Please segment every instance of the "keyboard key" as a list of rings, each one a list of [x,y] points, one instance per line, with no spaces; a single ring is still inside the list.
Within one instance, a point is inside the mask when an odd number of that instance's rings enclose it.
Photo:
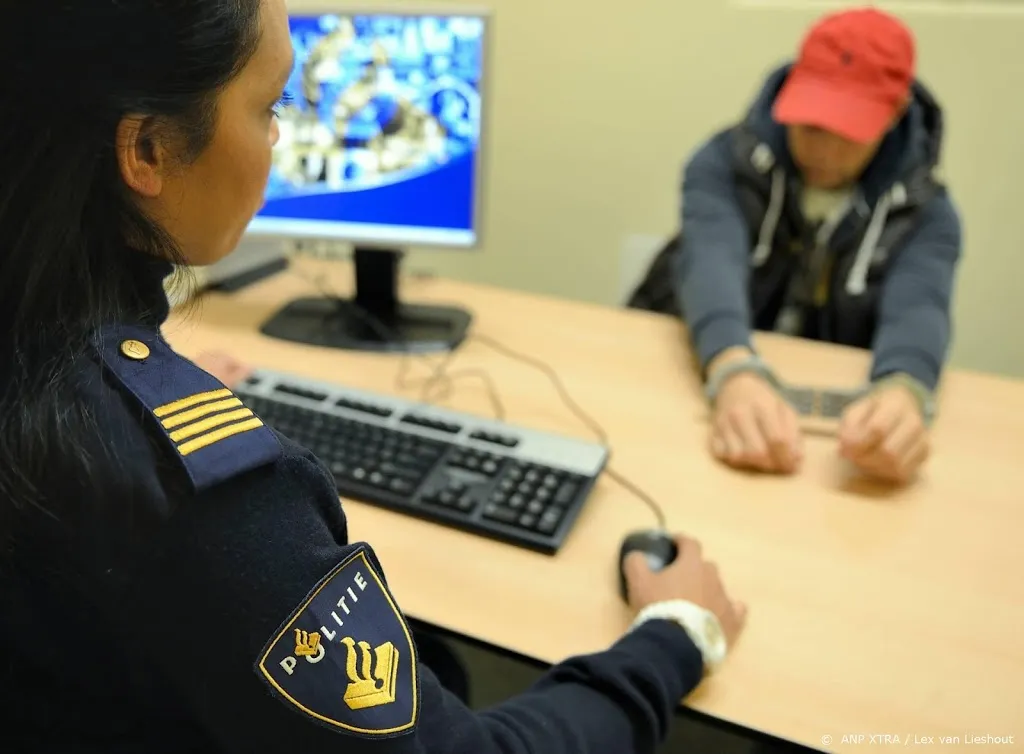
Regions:
[[[389,489],[394,492],[405,495],[412,493],[414,489],[413,485],[408,480],[401,478],[392,478],[387,485]]]
[[[551,534],[556,530],[561,519],[561,511],[556,508],[550,508],[541,517],[538,526],[539,532],[546,534]]]
[[[491,504],[488,505],[483,514],[485,518],[508,524],[516,521],[519,515],[517,511],[511,509],[506,507]]]
[[[461,426],[455,423],[423,416],[409,414],[402,418],[402,422],[415,426],[419,426],[449,433],[456,434],[462,430]]]
[[[506,435],[492,432],[476,431],[469,435],[473,439],[495,444],[510,448],[512,448],[518,445],[519,440],[511,435]]]
[[[279,384],[275,389],[275,391],[283,394],[319,402],[326,400],[327,396],[325,393],[285,384]]]
[[[564,506],[570,504],[575,497],[578,491],[578,486],[575,482],[567,481],[561,487],[555,497],[555,504]]]

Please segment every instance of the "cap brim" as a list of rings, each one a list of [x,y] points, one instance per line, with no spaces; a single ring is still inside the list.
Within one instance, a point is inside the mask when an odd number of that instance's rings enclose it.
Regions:
[[[865,144],[878,139],[887,129],[895,113],[891,104],[866,97],[861,93],[850,91],[840,85],[805,74],[794,73],[788,79],[779,93],[773,107],[773,117],[777,122],[787,125],[811,125],[830,131],[855,142]]]

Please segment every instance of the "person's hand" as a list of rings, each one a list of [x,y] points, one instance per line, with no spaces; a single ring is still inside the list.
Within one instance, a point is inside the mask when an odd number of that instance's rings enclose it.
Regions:
[[[222,352],[203,352],[193,360],[195,364],[222,382],[227,388],[234,388],[245,380],[252,374],[253,370],[249,365],[245,364]]]
[[[674,538],[678,551],[676,560],[659,572],[652,572],[643,552],[633,552],[628,555],[624,564],[630,606],[637,612],[652,604],[673,600],[683,600],[693,603],[714,613],[718,619],[730,648],[745,624],[747,609],[743,603],[731,599],[726,592],[716,564],[704,560],[701,545],[699,541],[677,534]]]
[[[929,455],[929,437],[917,398],[906,386],[895,383],[881,386],[848,407],[841,420],[839,434],[840,454],[870,476],[886,481],[904,483],[911,480]]]
[[[711,452],[715,457],[733,467],[752,469],[768,472],[789,473],[796,471],[803,457],[802,442],[796,411],[782,397],[767,380],[754,372],[738,372],[727,379],[718,392],[713,413],[710,442]]]

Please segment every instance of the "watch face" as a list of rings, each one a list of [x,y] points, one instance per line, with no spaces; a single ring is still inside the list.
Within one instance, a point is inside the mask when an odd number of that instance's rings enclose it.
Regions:
[[[719,649],[724,642],[725,638],[720,628],[718,621],[710,617],[705,620],[704,629],[704,638],[710,648]]]

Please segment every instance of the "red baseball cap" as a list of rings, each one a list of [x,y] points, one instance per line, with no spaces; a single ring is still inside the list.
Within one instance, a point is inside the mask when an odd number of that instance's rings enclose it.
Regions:
[[[915,75],[915,46],[912,31],[894,17],[872,7],[838,12],[825,17],[813,26],[804,39],[799,55],[774,103],[773,116],[778,123],[817,126],[859,143],[868,143],[881,136],[907,101]]]

